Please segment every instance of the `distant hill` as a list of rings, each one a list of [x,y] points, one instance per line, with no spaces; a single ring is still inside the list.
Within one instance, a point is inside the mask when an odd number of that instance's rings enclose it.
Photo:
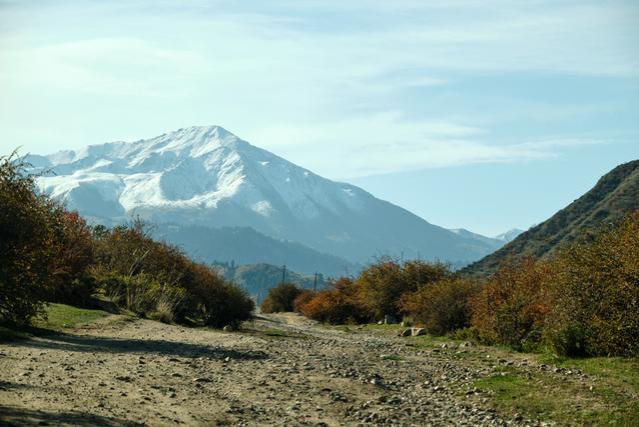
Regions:
[[[260,302],[264,299],[269,289],[282,282],[283,271],[283,267],[262,263],[236,266],[231,263],[216,263],[215,265],[227,280],[232,281],[239,285]],[[285,282],[294,283],[303,288],[309,289],[313,289],[315,285],[315,279],[314,275],[304,275],[291,271],[287,268],[285,274]],[[319,274],[316,283],[317,289],[321,289],[326,286],[326,279],[323,275]]]
[[[549,255],[560,246],[567,243],[604,224],[617,223],[627,213],[639,209],[639,159],[618,166],[600,179],[594,188],[546,221],[528,230],[494,253],[464,268],[462,272],[476,275],[493,273],[501,261],[509,257],[517,258],[528,255],[542,257]]]
[[[356,273],[359,267],[354,264],[335,256],[317,251],[299,243],[276,239],[262,234],[249,227],[231,227],[211,228],[203,226],[182,226],[166,224],[160,224],[154,227],[153,233],[156,238],[168,241],[181,247],[190,257],[206,263],[221,262],[232,263],[236,265],[247,264],[261,264],[288,265],[292,270],[312,275],[317,272],[333,276],[338,276]]]
[[[509,230],[494,237],[494,239],[500,240],[501,241],[505,243],[507,243],[513,240],[525,231],[523,230],[515,228],[510,230]]]
[[[461,228],[456,229],[448,229],[456,234],[463,237],[474,240],[491,248],[495,250],[503,246],[506,241],[498,237],[493,238],[469,231],[469,230]]]

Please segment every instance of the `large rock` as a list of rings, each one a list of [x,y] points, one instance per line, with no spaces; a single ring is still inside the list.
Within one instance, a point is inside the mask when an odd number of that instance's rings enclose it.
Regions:
[[[427,333],[426,329],[414,327],[409,329],[411,329],[411,336],[417,336],[426,335]]]

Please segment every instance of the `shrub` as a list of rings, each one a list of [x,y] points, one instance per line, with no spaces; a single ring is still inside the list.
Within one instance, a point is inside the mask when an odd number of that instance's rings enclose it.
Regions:
[[[551,293],[553,304],[546,335],[555,351],[563,355],[611,355],[628,356],[639,355],[639,212],[632,213],[617,227],[606,228],[593,234],[590,238],[562,250],[558,255]]]
[[[307,290],[302,290],[302,292],[297,296],[293,302],[293,310],[298,313],[302,313],[302,308],[307,304],[317,295],[317,291]]]
[[[173,285],[178,285],[186,279],[191,262],[180,249],[166,243],[153,240],[148,232],[148,228],[141,220],[135,220],[132,224],[125,226],[119,226],[106,231],[101,228],[94,229],[95,243],[95,256],[97,265],[105,271],[109,271],[119,275],[131,277],[141,273],[149,275],[158,282]]]
[[[261,304],[261,309],[263,313],[286,312],[292,312],[294,309],[294,300],[303,292],[297,285],[290,283],[282,283],[269,289],[267,296]]]
[[[416,291],[419,286],[439,280],[451,275],[450,269],[446,265],[439,263],[431,263],[417,260],[406,262],[402,264],[392,260],[384,258],[364,269],[356,281],[359,303],[369,314],[372,319],[379,319],[389,315],[400,318],[403,313],[399,304],[399,300],[404,293]]]
[[[98,284],[94,277],[89,275],[85,275],[79,278],[67,281],[63,281],[57,280],[49,293],[47,293],[46,299],[51,302],[56,302],[75,306],[88,308],[92,306],[95,302],[93,297],[98,289]]]
[[[176,319],[176,314],[186,297],[186,292],[181,288],[166,286],[159,292],[156,298],[154,311],[148,316],[164,323],[173,323]]]
[[[96,271],[102,272],[102,292],[119,305],[142,315],[178,322],[197,321],[210,326],[224,326],[230,323],[236,323],[250,318],[255,305],[245,292],[224,280],[214,269],[191,261],[177,248],[163,242],[153,241],[142,222],[136,221],[128,226],[120,226],[110,230],[95,228],[93,234],[96,241]]]
[[[53,277],[54,281],[49,298],[50,301],[80,306],[87,306],[90,302],[92,295],[96,289],[95,280],[88,275],[88,270],[93,262],[93,243],[91,230],[84,219],[76,212],[68,212],[61,208],[54,211],[55,223],[54,231],[55,237],[53,248],[55,253],[53,271]]]
[[[77,212],[68,212],[60,205],[46,196],[36,192],[33,176],[27,173],[28,166],[14,155],[0,158],[0,322],[12,325],[27,324],[34,315],[42,313],[43,302],[47,300],[76,305],[87,305],[94,291],[100,291],[119,307],[128,309],[140,315],[154,317],[167,321],[196,320],[208,325],[221,326],[250,318],[254,306],[253,302],[244,291],[227,282],[212,269],[191,261],[175,246],[153,240],[142,222],[138,220],[127,226],[119,226],[109,230],[102,226],[91,228]]]
[[[306,317],[323,322],[335,324],[346,323],[357,323],[365,321],[368,317],[366,311],[359,303],[356,297],[357,289],[352,279],[343,277],[329,284],[329,289],[318,292],[305,304],[299,307],[301,313]]]
[[[97,284],[105,294],[109,295],[109,299],[119,307],[130,311],[139,315],[146,316],[155,307],[157,291],[153,291],[161,287],[159,283],[153,281],[151,277],[143,274],[132,276],[126,276],[110,273],[103,277],[95,278]]]
[[[188,310],[178,313],[178,319],[184,319],[188,317],[195,319],[200,319],[205,325],[217,327],[221,327],[230,324],[236,324],[241,321],[250,319],[255,306],[253,301],[244,290],[226,281],[213,269],[202,264],[190,263],[187,276],[183,282],[187,293],[186,306]]]
[[[472,313],[471,324],[478,330],[481,337],[488,342],[504,343],[518,349],[531,349],[540,343],[549,307],[547,283],[550,276],[550,268],[548,263],[537,261],[531,258],[518,262],[510,260],[504,263],[494,275],[471,300],[471,309]]]
[[[430,334],[441,335],[468,327],[470,323],[471,313],[469,301],[479,290],[479,284],[469,279],[447,278],[422,286],[414,292],[404,294],[400,301],[401,308],[417,323],[423,325]]]
[[[55,204],[45,197],[35,194],[34,177],[26,172],[27,164],[18,160],[15,153],[7,157],[0,157],[0,322],[10,325],[20,325],[27,324],[33,316],[42,312],[43,300],[46,298],[52,284],[52,275],[54,271],[54,252],[51,245],[54,240],[52,214]]]

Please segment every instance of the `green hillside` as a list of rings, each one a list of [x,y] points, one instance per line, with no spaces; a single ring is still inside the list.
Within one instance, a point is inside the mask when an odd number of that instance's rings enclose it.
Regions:
[[[218,262],[214,264],[218,270],[226,279],[235,283],[243,288],[260,302],[267,294],[269,289],[277,285],[282,282],[283,270],[282,266],[277,266],[265,263],[249,264],[236,266],[231,263],[222,263]],[[303,288],[312,289],[316,286],[318,290],[326,287],[326,279],[322,274],[318,274],[316,284],[314,275],[308,275],[302,274],[286,269],[285,276],[285,282],[296,284]]]
[[[529,255],[537,257],[543,257],[553,252],[557,247],[570,242],[596,228],[602,225],[618,222],[626,213],[639,209],[639,159],[618,166],[600,179],[594,188],[546,221],[523,233],[504,247],[463,269],[464,273],[475,275],[484,275],[493,273],[501,261],[510,257],[518,258]]]

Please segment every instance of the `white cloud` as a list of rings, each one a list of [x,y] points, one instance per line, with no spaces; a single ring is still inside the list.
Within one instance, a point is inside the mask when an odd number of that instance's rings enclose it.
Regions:
[[[387,112],[333,122],[324,122],[305,125],[293,125],[273,126],[259,130],[247,135],[247,139],[284,157],[331,178],[342,179],[431,168],[490,162],[507,162],[543,159],[557,156],[562,149],[585,145],[600,144],[606,141],[586,138],[556,138],[544,140],[500,144],[485,142],[490,137],[485,130],[447,121],[406,121],[396,112]]]
[[[220,124],[263,147],[271,148],[297,162],[336,178],[471,162],[537,158],[552,155],[559,145],[497,144],[486,142],[509,112],[486,111],[494,119],[481,121],[482,128],[467,124],[479,119],[461,117],[443,102],[436,113],[422,113],[418,107],[433,103],[427,93],[444,90],[453,98],[466,96],[455,89],[457,80],[482,74],[557,73],[634,77],[639,74],[638,7],[629,2],[522,1],[504,0],[489,2],[474,0],[418,1],[346,1],[212,2],[150,1],[72,2],[34,2],[0,3],[0,87],[0,124],[7,133],[2,152],[23,144],[31,152],[50,151],[51,142],[71,148],[132,135],[147,137],[174,128],[196,124]],[[553,107],[552,115],[563,115],[565,107]],[[550,108],[542,107],[540,116],[551,114]],[[37,117],[38,132],[32,131]]]
[[[160,48],[138,38],[122,38],[91,39],[18,49],[7,49],[3,51],[3,62],[7,65],[0,73],[4,86],[13,89],[17,86],[24,85],[41,90],[74,91],[85,93],[130,96],[165,96],[180,93],[180,84],[190,78],[196,75],[198,70],[202,70],[206,61],[199,53],[173,49]]]

